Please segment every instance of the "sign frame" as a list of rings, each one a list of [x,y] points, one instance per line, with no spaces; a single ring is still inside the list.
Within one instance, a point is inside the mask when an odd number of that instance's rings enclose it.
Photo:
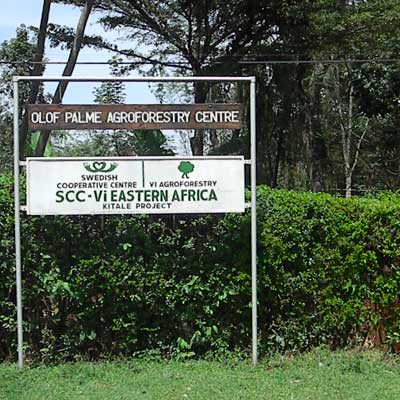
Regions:
[[[178,82],[193,83],[198,81],[211,82],[241,82],[250,84],[250,159],[244,162],[250,166],[251,188],[251,278],[252,332],[252,361],[255,366],[258,362],[258,338],[257,315],[257,233],[256,186],[256,78],[252,76],[236,77],[228,76],[174,77],[118,77],[108,76],[102,77],[90,76],[86,77],[56,76],[13,76],[13,100],[14,106],[13,110],[14,160],[14,195],[15,241],[16,288],[17,334],[18,367],[22,369],[24,365],[22,295],[22,268],[21,245],[21,212],[27,208],[20,205],[20,168],[26,165],[25,161],[20,160],[19,123],[20,108],[19,103],[19,83],[35,81],[44,82],[125,82],[129,83],[140,82]]]
[[[150,214],[154,215],[169,214],[199,214],[241,212],[245,212],[244,173],[244,156],[122,156],[82,157],[27,157],[26,162],[26,196],[27,200],[26,211],[28,215],[39,215],[43,216],[56,215],[137,215]],[[43,210],[43,205],[37,206],[38,199],[32,213],[32,201],[35,196],[32,180],[32,164],[57,164],[66,174],[66,169],[71,168],[71,164],[61,167],[61,163],[72,163],[83,168],[79,173],[79,179],[88,179],[98,174],[106,178],[108,174],[114,181],[90,181],[58,182],[59,188],[54,187],[54,201],[47,205],[47,210]],[[136,200],[125,202],[111,201],[109,192],[116,191],[133,194],[137,190],[141,192],[163,191],[170,201],[158,203],[160,208],[153,212],[149,208],[133,207],[146,204]],[[190,210],[193,203],[186,201],[181,198],[190,192],[189,188],[193,188],[192,184],[197,182],[202,185],[198,191],[212,191],[218,199],[214,203],[214,210],[204,210],[208,202],[197,200],[198,210]],[[120,168],[124,169],[123,163],[131,163],[131,168],[138,168],[142,170],[136,175],[137,180],[134,187],[130,180],[135,174],[129,174],[128,180],[120,183],[132,185],[127,189],[112,189],[112,186],[119,188],[118,181],[115,176]],[[169,164],[169,172],[178,176],[161,178],[151,165],[154,161]],[[195,167],[193,173],[197,178],[188,175],[186,179],[181,177],[182,173],[177,167],[180,162],[190,162]],[[104,165],[119,164],[119,168],[104,172],[95,171],[81,164],[95,164],[100,163]],[[207,174],[209,170],[213,171],[219,166],[214,165],[205,169],[204,162],[212,164],[220,163],[225,175],[218,180],[215,173]],[[102,202],[109,206],[114,203],[113,207],[102,212],[95,207],[89,211],[84,206],[88,203],[92,203],[92,207]],[[46,193],[48,186],[39,182],[40,202],[46,204]],[[55,201],[58,192],[63,198],[68,191],[72,201],[78,196],[79,200],[71,202]],[[108,201],[101,200],[94,202],[93,198],[97,195],[101,197],[100,192],[108,197]],[[46,168],[46,183],[53,179],[50,168]],[[82,205],[81,212],[70,213],[71,208],[77,208]],[[172,191],[181,199],[174,204]],[[169,187],[162,184],[173,182],[178,186]],[[129,206],[129,211],[125,208],[114,208],[118,205]],[[237,195],[240,190],[242,195],[240,202]],[[168,166],[164,165],[161,171],[161,175]],[[234,180],[228,175],[235,173]],[[169,207],[162,208],[162,204],[166,207],[169,202]],[[237,175],[240,168],[241,176]],[[223,193],[228,190],[229,195]],[[63,203],[68,206],[62,208]],[[67,178],[64,176],[57,179]],[[38,208],[44,211],[39,212]]]
[[[108,130],[139,129],[145,130],[162,129],[174,129],[178,130],[191,129],[241,129],[243,125],[243,108],[241,104],[233,103],[197,103],[193,104],[148,104],[144,105],[128,104],[28,104],[28,116],[29,130],[53,130],[57,129],[70,130]],[[36,122],[32,121],[34,115]]]

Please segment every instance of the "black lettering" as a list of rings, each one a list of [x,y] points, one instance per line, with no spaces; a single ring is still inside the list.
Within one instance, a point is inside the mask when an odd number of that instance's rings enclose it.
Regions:
[[[61,190],[60,190],[56,192],[56,202],[59,203],[64,201],[63,191]]]

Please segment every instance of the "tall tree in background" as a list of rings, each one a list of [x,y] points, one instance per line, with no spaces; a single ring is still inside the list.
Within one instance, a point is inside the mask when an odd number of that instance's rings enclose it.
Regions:
[[[352,63],[351,59],[364,59],[369,57],[398,58],[400,51],[398,27],[400,23],[400,3],[396,0],[343,1],[331,0],[248,1],[190,0],[97,0],[91,8],[99,12],[100,22],[106,29],[118,29],[125,40],[116,45],[103,37],[82,35],[81,44],[110,50],[135,63],[148,63],[152,66],[139,71],[151,74],[199,75],[232,74],[257,75],[258,178],[260,183],[267,183],[274,187],[283,187],[318,190],[346,189],[346,181],[343,172],[347,157],[347,177],[351,174],[353,189],[367,184],[393,188],[399,187],[400,177],[397,100],[397,88],[398,66],[394,63],[390,69],[380,65],[374,68]],[[210,150],[223,153],[246,152],[246,129],[240,134],[234,133],[221,142],[215,135],[207,136],[204,131],[198,131],[191,142],[193,154],[201,154]],[[299,62],[312,59],[335,60],[347,60],[353,71],[350,79],[343,75],[333,87],[332,68]],[[224,95],[223,90],[210,85],[200,84],[192,88],[191,99],[199,102],[210,101],[210,92],[219,101],[231,101],[232,97]],[[49,24],[47,35],[54,45],[67,43],[71,48],[75,39],[75,30]],[[354,151],[348,159],[349,141],[341,139],[352,138],[350,149],[357,150],[357,137],[361,138],[366,117],[372,134],[365,134],[354,165]],[[347,117],[351,110],[351,129],[339,125],[338,112]],[[52,0],[63,4],[83,6],[88,2],[83,0]],[[252,65],[252,62],[291,61],[291,65]],[[244,90],[238,96],[245,104],[248,95]],[[346,86],[351,89],[351,96],[344,96]],[[52,101],[60,100],[61,89]],[[382,107],[378,104],[378,99],[384,99]],[[345,69],[339,68],[340,76],[345,73]],[[353,131],[348,137],[342,134]]]
[[[13,103],[13,98],[12,77],[18,75],[29,75],[32,71],[32,67],[28,62],[33,58],[36,51],[35,42],[28,28],[23,25],[17,28],[16,37],[4,42],[0,45],[0,59],[2,63],[0,66],[0,172],[10,170],[12,166],[13,142],[13,115],[12,111]],[[30,95],[30,85],[20,84],[19,109],[21,113]]]
[[[129,48],[122,48],[95,37],[91,43],[138,61],[154,64],[153,72],[159,71],[160,67],[170,67],[175,69],[178,74],[184,73],[199,76],[222,74],[227,75],[238,72],[238,65],[234,60],[250,54],[260,40],[271,41],[277,32],[281,8],[278,1],[241,0],[226,1],[217,0],[98,0],[95,6],[96,10],[103,12],[103,17],[98,21],[107,29],[123,29],[126,33],[126,39],[131,41]],[[198,130],[191,141],[193,155],[202,155],[204,151],[204,130]],[[200,104],[206,100],[208,85],[203,82],[197,82],[194,86],[193,101]],[[71,4],[71,1],[57,0],[63,3]],[[81,0],[75,0],[74,4],[82,4]]]
[[[38,76],[43,74],[45,68],[42,63],[45,49],[45,45],[51,2],[51,0],[43,0],[43,5],[40,24],[37,35],[37,42],[35,54],[32,59],[34,63],[30,73],[31,76]],[[25,151],[28,135],[28,115],[27,110],[25,107],[20,130],[20,157],[24,158]],[[37,102],[38,96],[40,91],[41,83],[40,81],[30,81],[30,92],[27,100],[27,104],[33,104]]]
[[[370,119],[370,130],[374,133],[368,136],[368,140],[363,144],[364,150],[359,158],[365,169],[361,178],[366,186],[389,190],[394,190],[400,188],[400,110],[399,106],[400,94],[400,69],[398,63],[388,63],[384,64],[374,63],[361,65],[358,70],[357,77],[354,84],[357,94],[359,110]]]
[[[321,108],[319,83],[313,86],[313,94],[309,90],[309,83],[315,69],[308,64],[276,65],[267,68],[240,65],[237,61],[256,62],[266,60],[308,60],[314,58],[362,58],[368,56],[390,55],[398,49],[397,30],[400,13],[400,3],[396,0],[370,0],[366,2],[353,2],[332,0],[248,1],[237,0],[225,3],[217,0],[200,1],[98,0],[94,8],[103,13],[100,23],[107,29],[120,29],[126,40],[125,48],[98,37],[85,38],[85,44],[108,49],[125,56],[135,62],[146,62],[154,65],[147,73],[159,73],[161,68],[173,68],[175,74],[209,75],[218,74],[244,74],[257,76],[258,132],[258,174],[260,182],[265,182],[273,186],[313,189],[337,187],[339,172],[330,168],[338,163],[331,158],[332,153],[329,148],[329,141],[321,128],[329,118]],[[192,154],[204,154],[204,131],[198,131],[192,141]],[[194,89],[193,95],[194,101],[203,102],[206,98],[209,86],[199,84]],[[84,0],[56,0],[66,4],[82,5]],[[55,37],[63,31],[58,27],[50,34]]]
[[[70,49],[69,57],[65,66],[62,76],[71,76],[74,70],[82,45],[86,26],[93,6],[96,0],[86,0],[82,8],[80,18],[77,26],[72,45]],[[35,155],[38,156],[42,156],[49,138],[51,131],[45,130],[41,132],[36,148]],[[52,104],[56,104],[61,103],[67,87],[68,82],[64,81],[60,81],[53,96]]]
[[[59,151],[61,155],[76,156],[128,156],[137,155],[141,156],[174,155],[169,147],[166,138],[162,132],[158,130],[136,130],[132,131],[122,130],[113,130],[100,131],[81,132],[79,135],[69,135],[66,131],[59,135],[54,136],[51,141],[55,148]],[[98,104],[123,104],[126,99],[125,84],[120,81],[108,81],[102,83],[93,90],[94,102]],[[111,75],[116,77],[124,75],[124,69],[118,66],[118,59],[114,58],[110,62]]]
[[[328,123],[325,129],[338,135],[342,152],[345,180],[345,195],[347,198],[351,197],[353,186],[353,174],[359,160],[361,146],[369,130],[369,118],[363,114],[358,106],[354,84],[357,71],[354,71],[350,65],[345,65],[343,69],[338,65],[328,66],[324,81],[324,90],[323,94],[324,100],[326,120]]]
[[[101,132],[97,137],[99,143],[102,142],[109,143],[108,148],[110,155],[116,155],[126,156],[133,155],[146,156],[169,155],[173,155],[173,152],[169,149],[166,137],[160,130],[137,130],[131,131],[109,130],[111,131]],[[125,85],[119,81],[102,82],[94,91],[94,102],[100,104],[120,104],[124,103],[126,98]],[[125,72],[117,66],[118,60],[114,58],[110,63],[111,75],[116,76],[122,76]]]
[[[398,59],[400,47],[399,43],[400,3],[396,0],[371,0],[364,2],[342,2],[338,4],[333,0],[320,0],[321,9],[311,15],[311,21],[318,46],[313,47],[313,58],[326,60],[324,64],[317,64],[310,70],[311,74],[302,82],[308,101],[308,120],[312,132],[311,139],[312,156],[311,160],[314,165],[314,179],[321,183],[321,189],[342,189],[348,197],[353,189],[378,187],[387,188],[392,186],[387,180],[386,168],[384,158],[377,154],[378,149],[386,152],[383,144],[388,136],[385,131],[395,129],[388,114],[388,107],[393,117],[396,109],[383,100],[384,108],[381,104],[383,99],[394,99],[396,91],[388,88],[397,88],[394,79],[399,68],[390,62],[355,62],[351,60],[380,59]],[[395,146],[390,152],[399,153]],[[391,126],[384,129],[382,125],[387,123]],[[391,144],[396,135],[391,135]],[[332,60],[330,66],[327,60]]]

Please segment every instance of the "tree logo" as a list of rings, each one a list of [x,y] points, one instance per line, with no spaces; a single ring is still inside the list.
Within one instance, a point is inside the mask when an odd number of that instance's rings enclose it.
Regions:
[[[181,161],[178,167],[178,169],[181,173],[182,171],[182,178],[184,178],[188,179],[189,177],[189,175],[188,174],[193,172],[194,168],[194,166],[191,162],[187,161]]]
[[[113,171],[117,168],[118,164],[118,163],[113,162],[108,165],[107,166],[107,162],[103,161],[95,161],[91,163],[83,163],[85,169],[90,172],[93,173],[99,173],[97,172],[104,173],[108,173]]]

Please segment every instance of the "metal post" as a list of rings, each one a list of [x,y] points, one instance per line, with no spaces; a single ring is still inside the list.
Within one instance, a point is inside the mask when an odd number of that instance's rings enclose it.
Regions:
[[[14,77],[13,86],[14,108],[14,193],[15,215],[15,248],[16,270],[16,290],[17,312],[17,325],[18,347],[18,362],[19,368],[22,368],[24,363],[23,346],[23,328],[22,305],[21,265],[21,245],[20,222],[20,190],[19,175],[20,171],[19,156],[19,106],[18,79]]]
[[[251,268],[252,290],[252,361],[255,366],[258,361],[258,350],[257,317],[257,228],[256,195],[256,102],[256,84],[255,77],[252,77],[250,83],[250,137],[251,174]]]

